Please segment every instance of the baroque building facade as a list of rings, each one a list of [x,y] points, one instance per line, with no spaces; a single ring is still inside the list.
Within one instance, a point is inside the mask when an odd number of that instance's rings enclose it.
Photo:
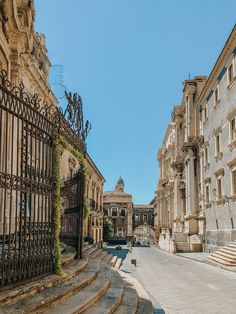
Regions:
[[[204,137],[204,142],[201,146],[200,150],[201,168],[201,185],[202,205],[206,220],[206,228],[205,235],[204,250],[208,252],[213,252],[219,247],[229,244],[231,241],[236,240],[236,141],[236,25],[232,31],[220,55],[211,72],[204,88],[198,100],[201,110],[200,131],[200,135]]]
[[[13,86],[19,85],[22,81],[26,91],[31,95],[38,94],[41,99],[46,101],[50,104],[57,105],[57,100],[52,91],[49,85],[48,79],[49,75],[50,61],[47,55],[47,50],[45,44],[45,38],[44,34],[35,32],[34,27],[35,14],[34,1],[22,0],[2,0],[0,3],[0,70],[4,69],[7,73],[7,77]]]
[[[140,242],[142,244],[154,244],[156,241],[156,239],[154,227],[154,205],[152,201],[150,204],[138,204],[140,205],[134,204],[133,207],[133,237],[136,242]]]
[[[203,250],[210,252],[236,239],[235,234],[235,199],[236,183],[235,140],[235,104],[236,96],[235,81],[236,27],[234,27],[209,77],[199,76],[184,82],[183,95],[181,105],[175,106],[172,113],[171,121],[168,126],[163,142],[162,148],[158,152],[158,158],[160,170],[160,177],[157,188],[157,205],[155,209],[155,229],[159,239],[160,248],[173,252],[180,251],[199,251]]]
[[[200,176],[199,150],[199,146],[202,140],[199,136],[199,106],[196,100],[200,94],[207,77],[195,77],[195,79],[184,81],[183,95],[181,105],[174,107],[171,121],[168,126],[163,142],[163,146],[158,152],[158,159],[160,167],[160,179],[158,183],[157,196],[159,207],[158,223],[160,235],[159,239],[160,247],[173,252],[178,251],[198,251],[202,249],[203,230],[202,215],[202,209],[199,203],[199,198],[200,188],[198,184]]]
[[[125,187],[124,180],[120,177],[118,181],[114,190],[109,192],[104,192],[103,197],[104,217],[108,217],[111,222],[111,227],[112,231],[111,235],[110,240],[127,240],[129,241],[134,239],[139,240],[147,240],[145,241],[155,243],[154,220],[154,203],[147,205],[134,205],[132,199],[132,195],[125,192],[124,187]]]
[[[49,104],[53,106],[57,105],[57,100],[50,87],[48,79],[49,75],[50,62],[47,55],[47,50],[45,44],[45,38],[43,34],[34,31],[35,10],[33,1],[15,0],[0,1],[0,71],[5,71],[1,76],[3,86],[5,80],[9,80],[13,92],[18,93],[19,98],[30,97],[37,93],[38,99],[34,98],[36,104],[41,99]],[[19,122],[18,127],[16,127],[16,119],[11,118],[3,109],[1,114],[0,129],[1,138],[0,151],[0,173],[15,173],[19,174],[20,167],[19,163],[24,147],[20,140],[20,136],[22,129],[22,123]],[[13,229],[17,226],[16,211],[19,204],[17,192],[12,193],[8,190],[0,189],[0,234],[9,233],[10,238]],[[36,156],[36,150],[39,149],[36,144],[36,140],[32,138],[31,149],[28,145],[28,170],[35,172],[37,167],[39,168],[40,160],[46,158],[46,149]],[[27,216],[30,209],[30,205],[27,205]],[[43,207],[41,203],[37,202],[39,208]],[[4,99],[2,96],[1,101],[4,106]],[[12,207],[12,213],[9,212]],[[19,86],[18,90],[16,86]]]
[[[88,212],[84,222],[84,237],[91,237],[95,243],[100,243],[103,239],[103,188],[105,180],[101,173],[89,155],[88,153],[86,156],[86,190],[87,208]]]
[[[111,237],[115,239],[126,239],[132,237],[132,205],[133,207],[132,199],[132,195],[125,192],[124,189],[125,185],[123,179],[120,177],[115,187],[114,191],[108,192],[104,192],[103,199],[104,215],[110,219],[112,223],[112,232]]]
[[[58,101],[50,86],[49,79],[49,72],[51,64],[47,55],[47,51],[44,34],[35,32],[34,28],[35,16],[35,12],[34,1],[22,0],[0,0],[0,71],[4,70],[1,80],[9,80],[13,94],[23,99],[32,99],[40,108],[46,103],[50,106],[55,107],[58,105]],[[20,121],[16,123],[16,118],[12,119],[10,115],[3,110],[0,116],[0,173],[16,173],[20,177],[20,171],[23,163],[22,156],[24,149],[21,138],[23,130],[23,123]],[[25,220],[29,219],[28,216],[33,207],[37,213],[34,219],[38,221],[45,220],[47,215],[42,213],[48,205],[45,205],[46,201],[40,195],[33,196],[26,194],[24,201],[16,201],[19,197],[20,193],[6,189],[0,189],[0,236],[6,233],[12,233],[17,226],[19,218],[16,218],[18,207],[23,205],[27,208]],[[46,175],[52,175],[52,162],[48,168],[47,166],[50,162],[49,158],[52,158],[44,145],[40,141],[44,141],[42,135],[38,141],[32,130],[27,139],[28,143],[26,152],[27,158],[27,171],[33,174],[37,174],[40,182]],[[96,242],[102,240],[102,188],[104,179],[94,163],[89,156],[85,154],[88,166],[87,175],[88,173],[87,181],[94,180],[98,182],[96,187],[99,191],[99,208],[95,207],[96,213],[89,207],[90,215],[98,217],[91,220],[91,224],[86,224],[87,220],[84,221],[85,234],[90,234]],[[65,188],[64,183],[74,176],[81,168],[81,162],[68,150],[61,150],[60,157],[60,176],[62,183],[62,188]],[[61,211],[62,215],[68,201],[62,195],[62,207]],[[72,97],[70,92],[68,95],[68,103]],[[26,118],[34,119],[30,114]],[[4,102],[2,95],[0,100]],[[76,100],[80,99],[77,94]],[[85,231],[88,225],[89,230]],[[18,159],[13,157],[18,155]],[[71,129],[71,135],[74,131]],[[50,146],[50,140],[47,144]],[[70,129],[69,123],[67,128]],[[23,114],[27,115],[27,111]],[[82,151],[84,155],[85,150]]]

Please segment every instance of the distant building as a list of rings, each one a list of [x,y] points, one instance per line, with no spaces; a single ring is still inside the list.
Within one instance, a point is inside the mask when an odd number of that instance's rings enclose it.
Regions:
[[[104,215],[110,218],[112,223],[112,238],[117,239],[125,239],[128,237],[132,237],[132,205],[133,207],[132,199],[132,195],[124,192],[124,182],[122,178],[119,178],[114,191],[108,192],[104,192],[103,197]]]
[[[153,240],[154,217],[153,210],[154,206],[153,204],[147,205],[133,205],[132,199],[132,195],[125,192],[124,189],[125,184],[122,178],[119,178],[114,191],[108,192],[104,192],[103,196],[104,216],[109,218],[112,223],[112,230],[111,239],[126,240],[130,240],[134,238],[134,232],[137,227],[141,227],[136,231],[140,234],[144,234],[148,239],[150,234]]]
[[[145,205],[133,205],[133,236],[135,240],[141,242],[139,243],[148,244],[153,244],[155,241],[154,220],[154,205],[152,204],[147,205],[143,204]]]
[[[154,218],[153,209],[153,205],[148,205],[142,204],[144,205],[133,205],[133,230],[137,227],[141,225],[147,225],[154,226]]]

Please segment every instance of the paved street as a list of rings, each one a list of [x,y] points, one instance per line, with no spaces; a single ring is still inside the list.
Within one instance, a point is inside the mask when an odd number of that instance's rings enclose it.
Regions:
[[[210,266],[206,264],[190,260],[160,251],[156,248],[145,248],[137,247],[133,249],[132,253],[128,253],[120,269],[129,273],[135,277],[147,290],[152,300],[155,311],[154,313],[193,313],[236,314],[236,274],[222,269]],[[137,268],[131,264],[131,259],[137,259]]]

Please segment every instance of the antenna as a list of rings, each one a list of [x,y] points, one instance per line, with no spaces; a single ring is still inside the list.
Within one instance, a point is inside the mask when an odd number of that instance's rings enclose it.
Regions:
[[[52,87],[53,91],[57,98],[57,99],[61,99],[65,98],[65,92],[67,89],[65,85],[64,84],[64,66],[61,64],[51,65],[50,78],[50,84]]]

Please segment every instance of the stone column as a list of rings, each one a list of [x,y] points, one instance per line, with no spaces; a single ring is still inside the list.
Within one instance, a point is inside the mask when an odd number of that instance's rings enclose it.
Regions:
[[[198,227],[196,209],[196,192],[195,181],[194,164],[195,156],[194,158],[193,148],[191,144],[187,149],[186,164],[186,214],[184,218],[185,220],[185,233],[186,233],[190,235],[195,234],[198,232]]]
[[[201,210],[198,216],[198,221],[199,235],[201,235],[203,236],[205,232],[205,200],[204,193],[205,195],[204,188],[205,188],[204,183],[203,177],[204,177],[203,173],[204,169],[204,156],[203,149],[200,154],[200,180],[201,184],[200,197],[200,208]]]
[[[180,173],[177,172],[175,175],[174,180],[174,232],[178,231],[177,230],[177,226],[178,222],[180,219],[180,215],[181,197],[179,187]]]
[[[127,217],[127,235],[128,237],[132,237],[133,233],[132,226],[132,203],[128,204],[127,212],[128,210]]]
[[[181,218],[181,197],[180,184],[181,174],[183,170],[183,163],[178,161],[172,163],[172,168],[173,168],[175,173],[174,176],[174,188],[173,192],[174,196],[174,201],[173,205],[174,213],[173,217],[174,219],[174,232],[178,232],[179,231],[178,229]]]
[[[163,193],[161,196],[160,207],[160,216],[161,228],[165,223],[165,201]]]

